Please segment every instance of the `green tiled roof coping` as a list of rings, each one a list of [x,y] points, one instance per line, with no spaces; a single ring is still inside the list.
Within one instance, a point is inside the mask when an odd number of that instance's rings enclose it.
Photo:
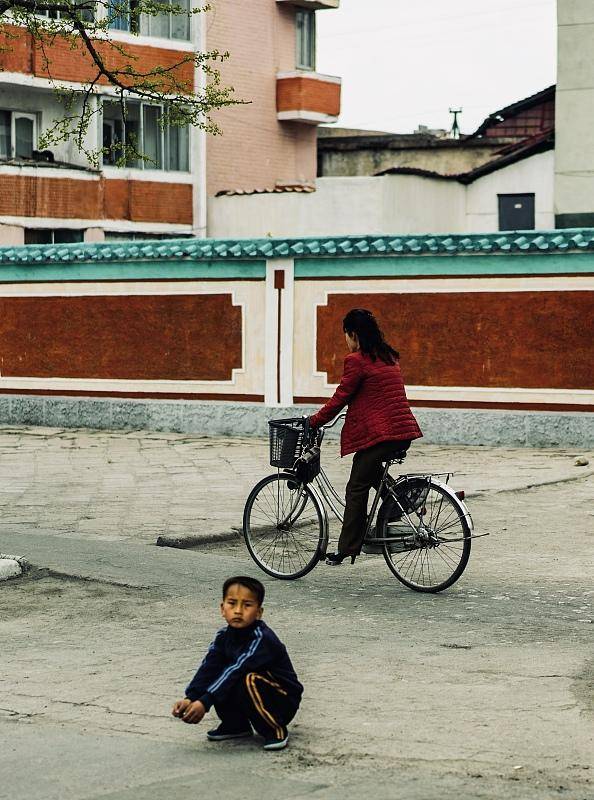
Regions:
[[[594,228],[478,234],[437,235],[316,237],[297,239],[239,239],[233,240],[181,239],[58,245],[7,247],[0,247],[0,265],[88,262],[177,260],[257,260],[277,258],[363,256],[460,255],[582,252],[586,250],[594,250]]]

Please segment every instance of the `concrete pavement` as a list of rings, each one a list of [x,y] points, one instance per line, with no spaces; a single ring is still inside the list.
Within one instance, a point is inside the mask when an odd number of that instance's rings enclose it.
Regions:
[[[367,793],[383,799],[494,798],[591,800],[594,795],[594,637],[593,480],[591,468],[573,466],[578,452],[418,446],[405,464],[408,470],[457,467],[456,488],[466,488],[478,532],[492,532],[474,543],[470,563],[462,579],[446,593],[430,597],[410,592],[392,578],[381,557],[369,556],[334,570],[321,565],[300,582],[277,582],[259,573],[240,542],[232,540],[186,550],[153,547],[158,532],[228,531],[237,523],[247,488],[268,471],[265,441],[198,440],[183,436],[30,430],[2,431],[0,441],[3,499],[0,551],[24,556],[41,570],[0,584],[0,753],[0,798],[9,800],[181,800],[207,794],[225,798],[359,798]],[[258,574],[267,587],[265,617],[285,640],[307,690],[287,752],[264,755],[256,741],[216,745],[205,741],[203,727],[185,726],[169,716],[169,708],[193,672],[219,623],[217,607],[222,580],[232,573]],[[331,472],[342,481],[349,466],[329,458]],[[185,506],[176,515],[173,495]]]
[[[50,530],[62,536],[115,540],[126,539],[154,544],[159,536],[182,540],[230,535],[240,527],[244,500],[255,482],[273,470],[269,465],[267,440],[255,438],[211,438],[171,433],[114,432],[44,428],[0,428],[0,522],[0,531]],[[430,445],[415,443],[402,467],[402,471],[453,471],[455,488],[465,488],[469,497],[477,499],[487,494],[511,492],[550,482],[579,479],[594,474],[594,456],[579,449],[492,448],[488,447]],[[350,457],[340,460],[337,439],[325,442],[323,464],[338,488],[343,492],[350,469]],[[588,466],[574,466],[576,456],[590,456]]]

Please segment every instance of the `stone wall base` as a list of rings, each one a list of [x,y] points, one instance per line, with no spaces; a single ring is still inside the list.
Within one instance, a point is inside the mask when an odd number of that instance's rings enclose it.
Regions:
[[[21,395],[5,395],[0,398],[0,425],[30,425],[64,428],[87,428],[111,430],[147,430],[225,436],[267,436],[267,420],[313,413],[318,407],[310,406],[272,407],[257,403],[238,403],[218,401],[148,400]],[[433,444],[547,447],[573,447],[584,449],[594,447],[594,413],[416,408],[415,414],[425,435],[424,441]]]

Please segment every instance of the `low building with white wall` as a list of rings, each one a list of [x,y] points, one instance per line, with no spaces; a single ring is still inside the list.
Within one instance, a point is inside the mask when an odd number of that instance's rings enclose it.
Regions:
[[[397,232],[403,234],[494,232],[503,229],[501,214],[502,198],[528,198],[534,207],[532,228],[549,229],[554,228],[554,151],[548,149],[499,166],[494,162],[464,175],[445,177],[422,172],[397,169],[386,175],[367,177],[333,177],[316,179],[316,192],[299,192],[239,194],[227,193],[209,200],[209,235],[215,238],[288,237],[348,235]]]

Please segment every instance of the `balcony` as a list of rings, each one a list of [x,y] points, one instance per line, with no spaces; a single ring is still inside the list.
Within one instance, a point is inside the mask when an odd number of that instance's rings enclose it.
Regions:
[[[285,5],[289,4],[312,10],[335,9],[339,8],[340,0],[277,0],[277,2]]]
[[[308,124],[315,124],[335,122],[340,112],[341,79],[337,77],[324,75],[313,72],[296,71],[277,74],[277,120],[282,121],[302,122]]]

